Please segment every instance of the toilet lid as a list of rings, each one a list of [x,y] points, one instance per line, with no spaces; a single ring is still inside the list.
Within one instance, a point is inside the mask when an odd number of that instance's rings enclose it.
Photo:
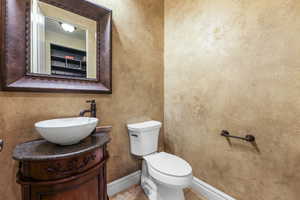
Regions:
[[[151,167],[156,170],[162,173],[172,176],[186,176],[192,173],[192,169],[190,165],[184,160],[174,155],[163,152],[162,152],[150,156],[146,159]]]

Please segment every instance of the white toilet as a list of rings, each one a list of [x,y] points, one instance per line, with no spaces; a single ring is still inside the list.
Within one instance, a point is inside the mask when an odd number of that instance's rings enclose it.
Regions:
[[[149,199],[150,200],[184,200],[183,188],[188,187],[191,183],[193,177],[191,165],[184,160],[174,155],[163,152],[158,152],[158,143],[159,133],[162,123],[157,121],[149,121],[141,123],[129,124],[127,125],[129,132],[131,153],[136,156],[142,156],[143,162],[141,181],[141,185]]]

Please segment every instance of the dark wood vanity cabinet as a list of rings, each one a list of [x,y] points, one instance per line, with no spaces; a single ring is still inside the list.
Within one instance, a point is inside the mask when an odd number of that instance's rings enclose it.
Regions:
[[[17,175],[17,182],[21,185],[22,191],[22,200],[107,200],[106,163],[108,156],[106,148],[106,143],[110,140],[105,132],[104,134],[96,134],[91,136],[79,144],[65,147],[54,145],[42,140],[37,140],[22,144],[17,146],[14,153],[14,159],[19,160],[19,171]]]

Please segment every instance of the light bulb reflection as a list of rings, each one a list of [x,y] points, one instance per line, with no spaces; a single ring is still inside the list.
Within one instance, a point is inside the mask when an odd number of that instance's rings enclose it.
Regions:
[[[64,31],[72,33],[73,32],[77,29],[72,25],[66,23],[62,23],[60,24],[62,28]]]

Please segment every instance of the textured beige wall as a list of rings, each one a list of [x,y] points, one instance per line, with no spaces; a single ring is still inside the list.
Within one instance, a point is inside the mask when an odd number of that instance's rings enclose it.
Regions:
[[[300,195],[300,43],[300,1],[294,0],[184,0],[165,0],[165,141],[167,150],[181,156],[191,163],[194,171],[194,175],[240,200],[298,200]],[[257,138],[257,143],[261,153],[257,153],[250,144],[233,140],[231,148],[224,138],[219,136],[221,129],[227,129],[236,135],[254,134]]]
[[[101,118],[102,124],[113,125],[113,130],[111,134],[112,140],[109,146],[109,151],[111,156],[108,165],[108,177],[109,181],[116,179],[135,171],[138,167],[138,162],[130,156],[128,136],[125,124],[128,122],[136,122],[149,119],[163,120],[163,16],[163,5],[160,0],[115,0],[113,1],[101,0],[96,1],[113,10],[113,95],[83,94],[61,94],[4,92],[0,92],[0,138],[4,139],[6,145],[4,150],[0,155],[0,200],[20,200],[20,189],[15,182],[15,176],[17,168],[17,163],[11,159],[12,151],[16,144],[39,137],[33,126],[36,121],[60,117],[65,117],[78,115],[80,110],[88,108],[85,99],[96,98],[98,109],[97,115]]]

